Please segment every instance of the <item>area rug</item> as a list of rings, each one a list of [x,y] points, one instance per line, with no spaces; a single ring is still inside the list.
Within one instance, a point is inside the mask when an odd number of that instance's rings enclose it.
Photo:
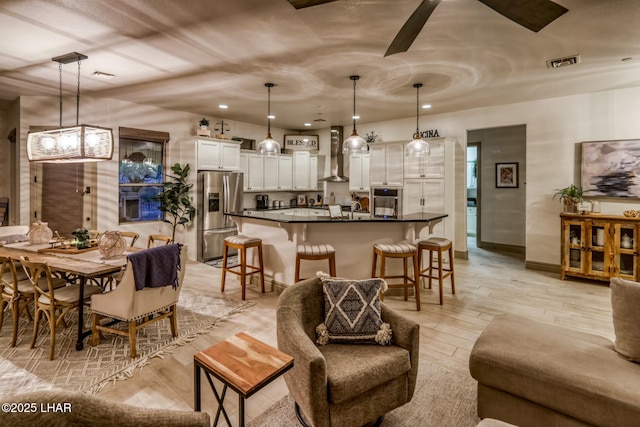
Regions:
[[[35,349],[29,349],[33,330],[33,322],[29,322],[24,314],[20,319],[17,345],[13,348],[9,347],[12,330],[12,320],[10,312],[5,312],[4,321],[0,336],[0,396],[38,390],[63,389],[96,393],[110,382],[131,377],[135,369],[143,367],[154,357],[162,357],[178,346],[187,344],[201,334],[206,333],[217,324],[252,305],[251,303],[214,298],[183,289],[178,304],[178,337],[172,338],[168,318],[156,322],[138,332],[137,340],[138,358],[129,358],[129,343],[128,338],[106,333],[98,346],[90,346],[90,337],[86,338],[83,351],[76,351],[77,310],[68,316],[70,327],[57,329],[54,360],[49,361],[49,327],[41,322]],[[85,330],[91,325],[88,312],[85,317]]]
[[[388,427],[469,427],[477,425],[480,420],[477,415],[476,394],[476,381],[471,378],[424,361],[420,361],[417,384],[413,398],[409,403],[386,414],[381,425]],[[300,424],[296,418],[293,399],[287,395],[248,424],[253,427],[299,427]]]
[[[227,258],[227,268],[230,268],[239,265],[238,256],[234,255]],[[216,268],[222,268],[223,258],[219,258],[221,259],[218,259],[206,262],[206,264],[212,266]]]

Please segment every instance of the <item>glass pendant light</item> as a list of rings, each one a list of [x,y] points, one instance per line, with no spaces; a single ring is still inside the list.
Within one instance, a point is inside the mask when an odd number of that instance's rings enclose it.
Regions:
[[[413,137],[414,139],[406,146],[405,151],[405,155],[408,157],[426,158],[430,153],[430,147],[429,143],[420,138],[419,123],[419,89],[423,86],[421,83],[417,83],[412,86],[416,89],[417,94],[416,115],[416,131]]]
[[[36,162],[61,163],[88,162],[111,160],[113,151],[113,136],[112,129],[82,124],[78,124],[80,96],[80,62],[88,57],[82,53],[73,52],[51,59],[59,63],[60,87],[60,121],[58,129],[36,132],[30,132],[27,137],[27,154],[29,161]],[[76,102],[76,125],[71,127],[62,127],[62,65],[72,62],[78,62],[78,78]]]
[[[356,82],[360,77],[357,75],[353,75],[349,77],[353,82],[353,129],[352,133],[350,137],[344,140],[343,145],[343,155],[362,153],[366,152],[368,148],[366,142],[363,138],[358,135],[356,128],[356,120],[358,117],[356,114]]]
[[[259,154],[268,156],[279,155],[281,146],[280,143],[273,139],[270,130],[270,121],[273,116],[271,115],[270,110],[270,98],[271,88],[276,85],[272,83],[265,83],[265,85],[268,89],[268,130],[266,138],[259,143],[257,149]]]

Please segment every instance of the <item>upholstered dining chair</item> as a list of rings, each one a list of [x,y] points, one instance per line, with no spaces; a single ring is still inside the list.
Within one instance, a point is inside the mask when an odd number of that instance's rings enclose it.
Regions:
[[[119,231],[121,237],[123,237],[127,242],[127,246],[132,247],[133,247],[139,237],[139,234],[135,232],[127,231]]]
[[[172,336],[178,336],[177,317],[177,304],[183,281],[187,263],[187,246],[181,245],[177,275],[177,286],[144,287],[137,291],[134,269],[131,260],[128,260],[121,280],[115,289],[100,295],[93,295],[91,299],[92,321],[92,345],[99,345],[100,332],[106,332],[123,336],[129,337],[130,355],[133,358],[137,357],[136,335],[138,330],[164,318],[169,318]],[[118,328],[117,324],[112,326],[108,324],[113,322],[103,322],[104,318],[117,320],[128,323],[128,328]],[[171,250],[169,246],[164,246],[136,252],[136,256],[161,249]],[[138,279],[146,280],[146,273],[142,272]]]
[[[171,243],[172,241],[171,236],[158,234],[152,234],[148,236],[147,248],[149,248],[154,247],[162,245],[167,245]]]
[[[277,342],[280,350],[294,357],[294,367],[283,375],[290,393],[295,402],[297,417],[303,425],[320,426],[360,426],[371,423],[379,424],[386,413],[410,401],[414,393],[417,376],[419,353],[419,325],[381,303],[381,320],[390,325],[392,333],[392,345],[332,343],[316,346],[316,328],[325,321],[324,310],[323,282],[318,278],[312,278],[297,283],[287,288],[279,297],[277,308]]]
[[[84,287],[84,301],[79,300],[79,284],[69,284],[60,287],[62,279],[54,278],[48,263],[32,261],[25,257],[21,257],[20,261],[33,287],[35,308],[34,317],[34,331],[31,343],[31,348],[35,347],[41,315],[44,315],[47,319],[50,331],[50,342],[49,361],[54,359],[56,327],[61,323],[66,324],[64,317],[73,309],[90,299],[91,295],[102,292],[100,287],[92,284],[86,283]],[[78,319],[79,323],[84,320]]]

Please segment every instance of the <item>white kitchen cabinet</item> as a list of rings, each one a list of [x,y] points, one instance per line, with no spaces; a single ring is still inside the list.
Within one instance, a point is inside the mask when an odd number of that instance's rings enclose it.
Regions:
[[[450,139],[448,143],[446,138],[429,138],[424,140],[430,144],[430,155],[422,158],[410,157],[404,157],[404,178],[445,178],[445,159],[453,154],[454,145]]]
[[[404,175],[403,169],[404,161],[404,144],[400,142],[392,143],[376,143],[369,145],[370,153],[370,187],[402,187]]]
[[[268,191],[274,191],[278,190],[278,173],[279,165],[278,156],[263,156],[263,190]]]
[[[240,164],[239,159],[240,151],[240,142],[222,141],[211,139],[197,139],[197,170],[240,170]]]
[[[293,160],[292,156],[288,155],[279,155],[278,158],[278,190],[289,190],[293,189]]]
[[[369,174],[370,162],[370,154],[351,154],[349,157],[349,191],[369,191],[370,187],[370,178]]]
[[[318,190],[318,180],[317,176],[318,172],[318,160],[317,155],[312,155],[307,151],[293,152],[293,190]]]
[[[194,165],[196,170],[220,170],[233,171],[240,170],[240,146],[241,142],[237,141],[216,139],[201,137],[188,137],[175,142],[179,146],[180,158],[180,163]]]
[[[445,190],[445,179],[407,179],[404,181],[403,198],[403,214],[418,213],[447,213],[445,202],[446,195]],[[433,235],[440,237],[445,237],[445,225],[447,218],[434,227]]]
[[[244,191],[264,191],[264,161],[263,156],[254,152],[242,152],[240,155],[241,170],[243,173],[243,187]]]
[[[477,232],[477,207],[473,207],[469,206],[468,208],[467,206],[467,235],[472,236],[476,236]]]
[[[317,155],[310,155],[309,160],[309,190],[318,190],[318,159]]]

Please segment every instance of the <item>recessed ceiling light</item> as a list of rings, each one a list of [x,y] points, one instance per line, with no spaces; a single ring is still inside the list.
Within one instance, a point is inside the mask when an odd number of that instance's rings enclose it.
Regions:
[[[428,109],[432,107],[431,104],[423,104],[422,107],[424,109]]]
[[[311,123],[304,123],[304,126],[309,127],[311,126]]]
[[[355,119],[360,119],[360,116],[359,115],[356,115],[352,116],[352,119],[357,120]]]
[[[227,109],[229,108],[228,105],[224,104],[220,104],[217,106],[221,109]]]
[[[109,80],[116,76],[112,74],[99,71],[94,71],[92,75],[95,77],[102,79]]]
[[[270,119],[274,119],[276,118],[275,115],[268,115],[267,118]]]

